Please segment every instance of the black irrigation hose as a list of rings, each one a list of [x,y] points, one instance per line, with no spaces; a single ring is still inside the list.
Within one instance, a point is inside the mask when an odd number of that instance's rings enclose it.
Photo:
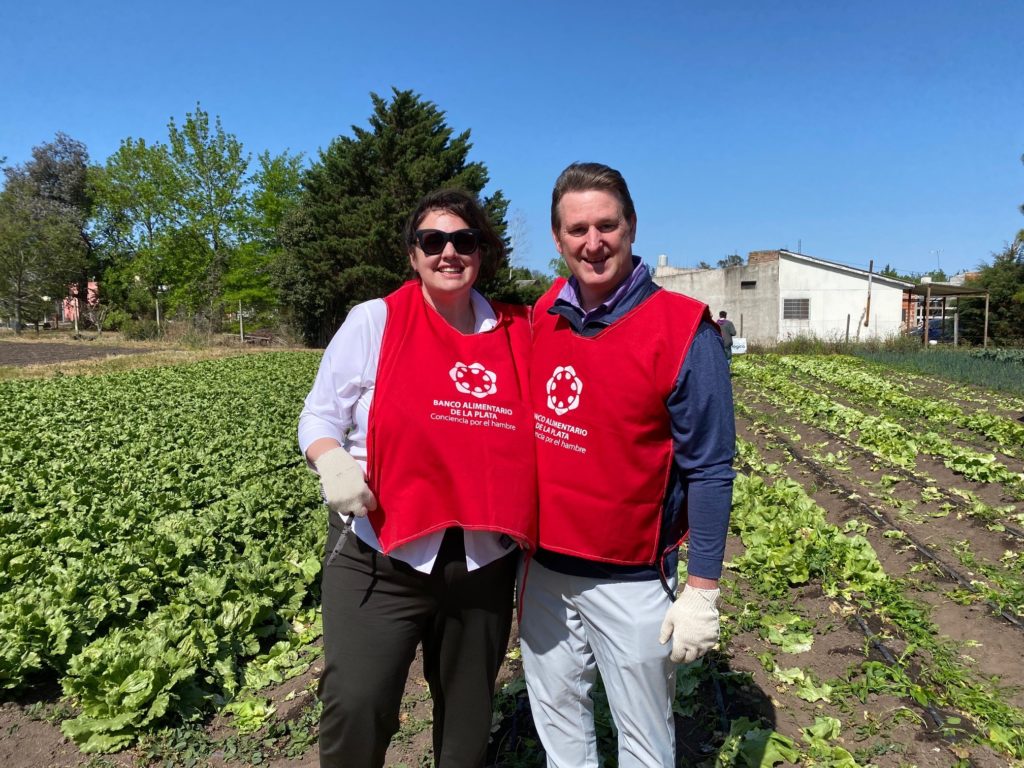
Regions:
[[[807,466],[815,477],[820,481],[845,495],[848,501],[852,501],[861,511],[880,522],[891,530],[899,531],[914,547],[916,551],[932,562],[951,579],[964,588],[974,593],[979,593],[978,589],[954,567],[948,564],[937,555],[934,550],[911,533],[891,520],[888,516],[861,500],[848,498],[854,491],[838,481],[818,463],[802,454],[799,450],[785,439],[781,438],[792,455],[800,462]],[[991,601],[985,600],[987,604],[1003,618],[1018,630],[1024,630],[1024,619],[1012,612],[1002,609]]]
[[[860,616],[855,614],[853,617],[858,626],[874,648],[878,651],[889,666],[895,667],[899,666],[895,657],[889,648],[880,640],[878,635],[873,632],[867,624]],[[941,714],[930,704],[920,705],[930,717],[937,728],[941,728],[945,725],[945,720]]]
[[[723,733],[729,734],[730,728],[730,723],[727,714],[724,696],[718,676],[713,674],[711,677],[715,694],[716,706],[718,710],[719,718],[719,726]]]
[[[855,492],[838,481],[817,462],[804,456],[790,441],[780,435],[776,437],[795,459],[806,466],[818,481],[843,494],[847,501],[851,502],[863,513],[871,517],[891,530],[898,531],[912,544],[916,551],[932,562],[951,579],[964,588],[974,593],[979,593],[978,589],[956,569],[941,559],[931,548],[909,532],[892,521],[883,513],[861,500],[849,498]],[[1011,625],[1018,630],[1024,631],[1024,620],[1015,613],[1001,608],[990,600],[985,600],[986,604]]]

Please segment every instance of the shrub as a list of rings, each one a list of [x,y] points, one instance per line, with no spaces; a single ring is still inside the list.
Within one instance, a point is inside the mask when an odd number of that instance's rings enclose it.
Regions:
[[[152,340],[158,338],[159,334],[159,330],[155,321],[147,318],[143,319],[135,319],[129,318],[121,323],[120,330],[126,339],[138,341]]]

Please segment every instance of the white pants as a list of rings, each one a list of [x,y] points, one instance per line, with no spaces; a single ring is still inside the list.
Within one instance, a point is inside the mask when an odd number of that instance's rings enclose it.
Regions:
[[[520,632],[525,674],[534,722],[546,752],[548,768],[595,768],[599,767],[591,694],[599,668],[618,735],[618,768],[673,768],[675,761],[675,732],[672,711],[676,666],[669,660],[670,646],[658,643],[661,624],[671,601],[658,580],[631,582],[563,575],[531,561],[526,581]]]

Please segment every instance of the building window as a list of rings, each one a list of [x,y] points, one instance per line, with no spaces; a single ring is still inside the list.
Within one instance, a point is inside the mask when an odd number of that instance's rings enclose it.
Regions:
[[[741,281],[740,285],[741,289],[752,289],[756,288],[756,280],[748,280],[746,281]]]
[[[809,298],[801,299],[783,299],[783,320],[809,320]]]

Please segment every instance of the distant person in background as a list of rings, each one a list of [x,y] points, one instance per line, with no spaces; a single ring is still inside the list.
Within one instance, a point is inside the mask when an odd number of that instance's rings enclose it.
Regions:
[[[493,303],[473,289],[477,280],[493,274],[505,247],[476,199],[456,189],[427,194],[408,220],[404,237],[414,279],[386,297],[355,305],[328,346],[299,420],[299,448],[319,475],[330,523],[321,582],[325,665],[318,692],[323,705],[319,731],[320,763],[324,768],[376,768],[383,765],[389,742],[398,729],[405,682],[418,644],[423,643],[423,672],[433,700],[434,765],[482,767],[490,734],[495,680],[509,642],[519,548],[533,548],[536,536],[535,466],[527,367],[531,344],[528,308]]]
[[[722,337],[722,341],[727,359],[731,364],[733,339],[737,334],[736,328],[732,322],[727,319],[727,311],[721,310],[717,321]]]

